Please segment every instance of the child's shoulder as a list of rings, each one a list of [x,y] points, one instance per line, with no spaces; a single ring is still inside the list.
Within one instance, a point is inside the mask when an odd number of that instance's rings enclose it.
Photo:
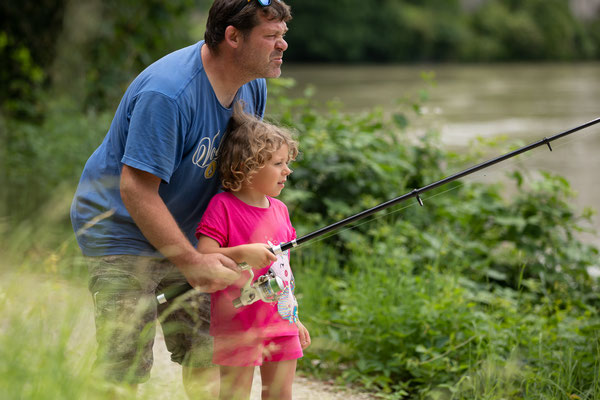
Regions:
[[[235,201],[235,196],[229,192],[219,192],[212,197],[210,201],[210,206],[208,207],[217,207],[221,205],[227,206],[228,205]]]
[[[233,196],[230,192],[224,191],[222,191],[217,193],[211,198],[214,199],[218,199],[216,200],[222,199],[226,199],[231,196]]]
[[[276,198],[270,197],[268,197],[269,200],[272,207],[278,209],[283,209],[287,211],[287,207],[284,202],[281,201]]]

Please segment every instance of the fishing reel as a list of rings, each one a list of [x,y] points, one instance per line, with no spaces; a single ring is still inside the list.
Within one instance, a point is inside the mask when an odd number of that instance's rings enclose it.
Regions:
[[[282,279],[270,271],[266,274],[261,276],[253,283],[254,274],[250,265],[244,262],[239,265],[242,271],[248,270],[250,274],[250,278],[241,289],[240,297],[233,300],[233,304],[235,308],[239,308],[243,306],[249,305],[259,300],[266,302],[274,302],[278,300],[278,294],[284,290],[284,285]]]

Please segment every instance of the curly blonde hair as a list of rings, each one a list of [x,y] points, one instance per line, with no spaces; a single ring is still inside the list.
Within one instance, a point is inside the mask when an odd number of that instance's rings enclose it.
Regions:
[[[289,159],[294,160],[298,154],[298,143],[294,140],[292,132],[284,128],[263,121],[243,111],[243,102],[237,102],[234,106],[233,114],[228,124],[223,142],[220,147],[217,162],[223,188],[227,191],[240,191],[244,182],[250,182],[253,175],[271,159],[273,154],[283,145],[287,145],[289,150]]]

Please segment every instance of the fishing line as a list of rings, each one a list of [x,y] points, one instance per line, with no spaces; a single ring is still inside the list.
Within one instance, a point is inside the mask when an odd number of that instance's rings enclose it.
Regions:
[[[331,237],[336,236],[346,231],[354,229],[371,222],[376,221],[383,218],[396,213],[403,211],[408,208],[414,207],[417,204],[411,203],[413,204],[408,204],[396,210],[389,211],[381,215],[373,216],[360,222],[345,228],[341,228],[334,232],[324,235],[320,238],[316,238],[311,241],[311,243],[315,243],[323,241]],[[300,249],[309,243],[303,243],[295,247],[296,249]],[[455,190],[453,189],[449,189],[446,191]]]
[[[341,233],[340,227],[348,226],[346,230],[351,229],[376,219],[371,216],[395,205],[410,198],[414,197],[420,206],[425,206],[421,195],[446,184],[460,179],[530,151],[538,147],[545,146],[551,151],[553,151],[551,143],[556,140],[594,125],[600,122],[600,117],[583,124],[551,136],[526,145],[496,157],[480,163],[448,176],[420,188],[416,188],[409,192],[351,216],[286,243],[282,243],[271,248],[273,254],[280,254],[289,249],[298,247],[305,243],[319,238],[323,239]],[[157,296],[157,302],[164,303],[192,289],[188,283],[168,291]],[[447,190],[427,197],[429,199],[449,192],[464,186],[465,182],[459,182],[458,185]],[[370,217],[359,225],[354,222],[360,220]],[[410,205],[393,211],[398,212],[407,209]],[[560,148],[574,140],[571,140],[556,147]],[[517,160],[513,160],[508,166],[514,164]],[[529,157],[522,157],[518,160],[526,159]],[[379,218],[393,213],[389,212]]]
[[[541,146],[547,146],[550,151],[552,151],[551,143],[556,140],[596,124],[600,122],[600,117],[586,123],[551,136],[542,139],[473,166],[420,188],[416,188],[408,192],[403,195],[387,201],[369,209],[317,230],[290,242],[276,246],[272,249],[276,253],[290,249],[346,225],[350,225],[356,221],[362,219],[405,200],[413,197],[418,201],[419,205],[423,206],[422,194],[438,187],[454,181],[512,158]]]
[[[325,235],[321,238],[316,238],[311,241],[311,243],[319,242],[340,234],[343,232],[357,228],[361,226],[378,220],[383,218],[403,211],[409,208],[417,207],[417,203],[410,203],[396,209],[391,210],[385,212],[380,215],[375,215],[360,222],[358,222],[354,225],[349,226],[345,228],[341,228],[338,230]],[[425,201],[439,196],[452,191],[456,190],[465,184],[461,181],[459,185],[454,187],[432,195],[423,199]],[[297,246],[296,249],[300,249],[309,243],[304,243]]]
[[[374,215],[364,220],[357,223],[322,236],[323,237],[313,239],[310,243],[317,243],[323,241],[347,231],[358,228],[363,225],[371,223],[381,219],[401,212],[409,208],[415,207],[418,203],[410,203],[396,209],[392,209],[384,212],[378,215]],[[502,165],[495,165],[490,168],[490,172],[500,172],[509,170],[512,167],[518,167],[518,164],[528,161],[540,156],[542,152],[535,153],[533,152],[520,155],[520,158],[513,159]],[[461,188],[467,184],[477,182],[474,178],[478,175],[487,176],[485,172],[480,172],[461,181],[455,181],[458,183],[454,187],[447,189],[438,193],[432,194],[427,197],[423,196],[423,201],[430,200]],[[572,143],[581,140],[578,138],[570,137],[565,141],[553,147],[554,150],[560,149]],[[308,244],[306,242],[295,247],[296,249],[300,249]],[[588,131],[583,134],[588,136],[592,133]]]

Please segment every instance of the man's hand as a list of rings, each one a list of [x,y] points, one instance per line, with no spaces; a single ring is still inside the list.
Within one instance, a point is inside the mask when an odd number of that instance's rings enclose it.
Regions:
[[[201,292],[210,293],[223,289],[235,282],[240,276],[240,269],[236,262],[224,255],[215,253],[211,254],[205,254],[197,253],[196,262],[192,264],[178,265],[180,270],[190,284],[192,286]]]

